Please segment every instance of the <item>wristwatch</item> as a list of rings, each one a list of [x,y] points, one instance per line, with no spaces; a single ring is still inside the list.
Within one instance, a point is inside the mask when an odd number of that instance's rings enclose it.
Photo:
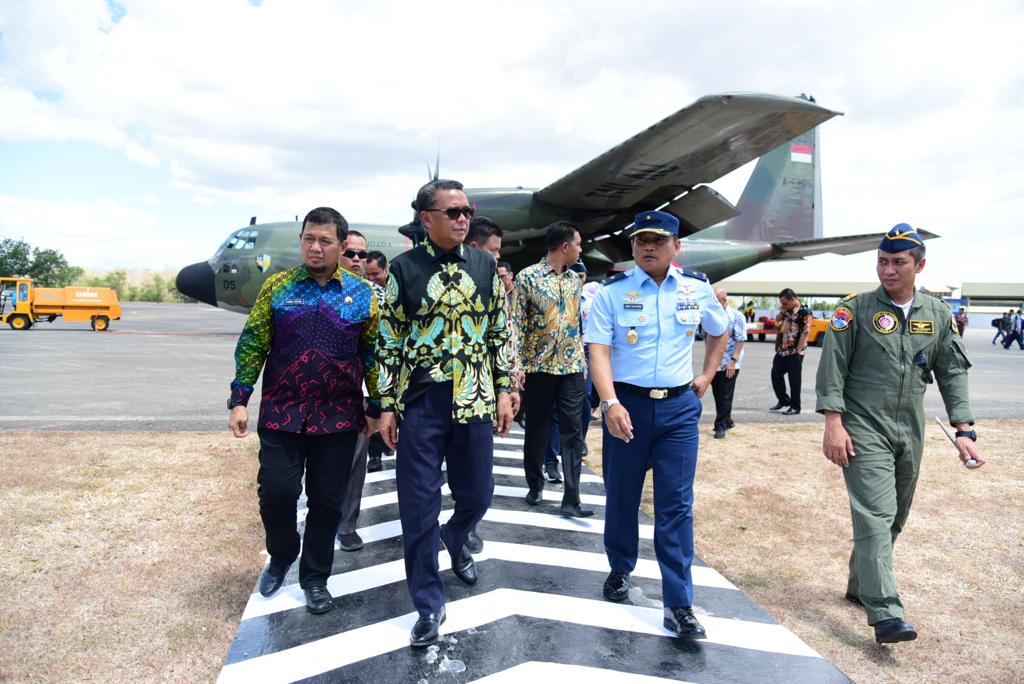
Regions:
[[[612,398],[614,399],[602,400],[600,404],[600,411],[603,416],[612,406],[620,403],[617,398]]]
[[[977,435],[975,430],[963,431],[957,430],[955,434],[956,438],[962,437],[966,437],[970,439],[975,442],[977,441]]]

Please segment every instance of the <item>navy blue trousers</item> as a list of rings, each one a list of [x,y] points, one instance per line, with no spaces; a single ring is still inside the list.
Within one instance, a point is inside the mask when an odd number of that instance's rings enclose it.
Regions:
[[[494,488],[493,469],[493,426],[491,422],[463,424],[453,422],[451,415],[453,398],[451,382],[438,384],[406,406],[400,427],[396,459],[396,475],[407,584],[414,607],[420,614],[437,613],[445,603],[445,594],[438,563],[439,541],[438,519],[442,505],[441,489],[444,481],[440,465],[446,461],[448,482],[454,502],[454,511],[446,526],[445,547],[458,558],[469,531],[482,519],[490,505]]]
[[[693,601],[691,569],[694,554],[693,539],[693,487],[699,438],[698,424],[702,409],[701,402],[691,390],[676,397],[660,400],[619,392],[618,397],[630,415],[635,437],[628,444],[612,436],[604,426],[603,439],[603,474],[606,492],[604,543],[611,570],[630,574],[635,567],[638,556],[638,515],[646,471],[653,468],[655,522],[654,545],[663,581],[663,604],[668,607],[691,606]]]

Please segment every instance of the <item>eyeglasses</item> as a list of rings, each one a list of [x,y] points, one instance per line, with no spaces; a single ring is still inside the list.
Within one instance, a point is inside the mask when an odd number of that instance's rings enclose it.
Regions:
[[[348,249],[343,252],[343,256],[350,259],[357,257],[361,259],[366,259],[368,256],[368,252],[364,250],[356,250]]]
[[[470,219],[474,217],[476,212],[475,208],[468,206],[463,207],[454,207],[443,210],[439,209],[431,209],[425,211],[444,213],[448,219],[455,221],[459,218],[460,214],[465,217]]]

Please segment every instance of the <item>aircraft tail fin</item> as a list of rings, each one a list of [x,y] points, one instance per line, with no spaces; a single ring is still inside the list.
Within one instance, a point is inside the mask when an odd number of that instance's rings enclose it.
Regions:
[[[729,220],[724,229],[726,239],[775,243],[785,241],[816,239],[822,237],[819,149],[818,131],[815,127],[762,156],[758,161],[737,205],[739,215]]]

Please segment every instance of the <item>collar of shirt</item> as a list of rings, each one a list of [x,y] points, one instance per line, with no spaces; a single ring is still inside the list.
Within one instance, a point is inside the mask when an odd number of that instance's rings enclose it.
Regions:
[[[653,279],[653,278],[638,266],[634,268],[630,279],[635,282],[638,286],[642,287],[645,282],[650,282],[655,289],[660,289],[660,287]],[[672,278],[673,283],[679,283],[683,273],[677,267],[670,265],[663,284]]]
[[[427,252],[435,262],[439,262],[448,257],[450,261],[465,261],[465,248],[462,242],[450,251],[446,251],[429,238],[429,233],[423,244]]]
[[[574,272],[567,268],[560,272],[553,268],[548,261],[546,255],[539,260],[539,262],[544,269],[542,276],[555,275],[559,277],[563,277],[570,273],[576,277]]]
[[[298,268],[300,275],[300,279],[313,279],[315,280],[305,264],[301,264]],[[339,263],[334,273],[331,278],[338,281],[339,283],[344,284],[343,277],[343,272],[344,270]]]

